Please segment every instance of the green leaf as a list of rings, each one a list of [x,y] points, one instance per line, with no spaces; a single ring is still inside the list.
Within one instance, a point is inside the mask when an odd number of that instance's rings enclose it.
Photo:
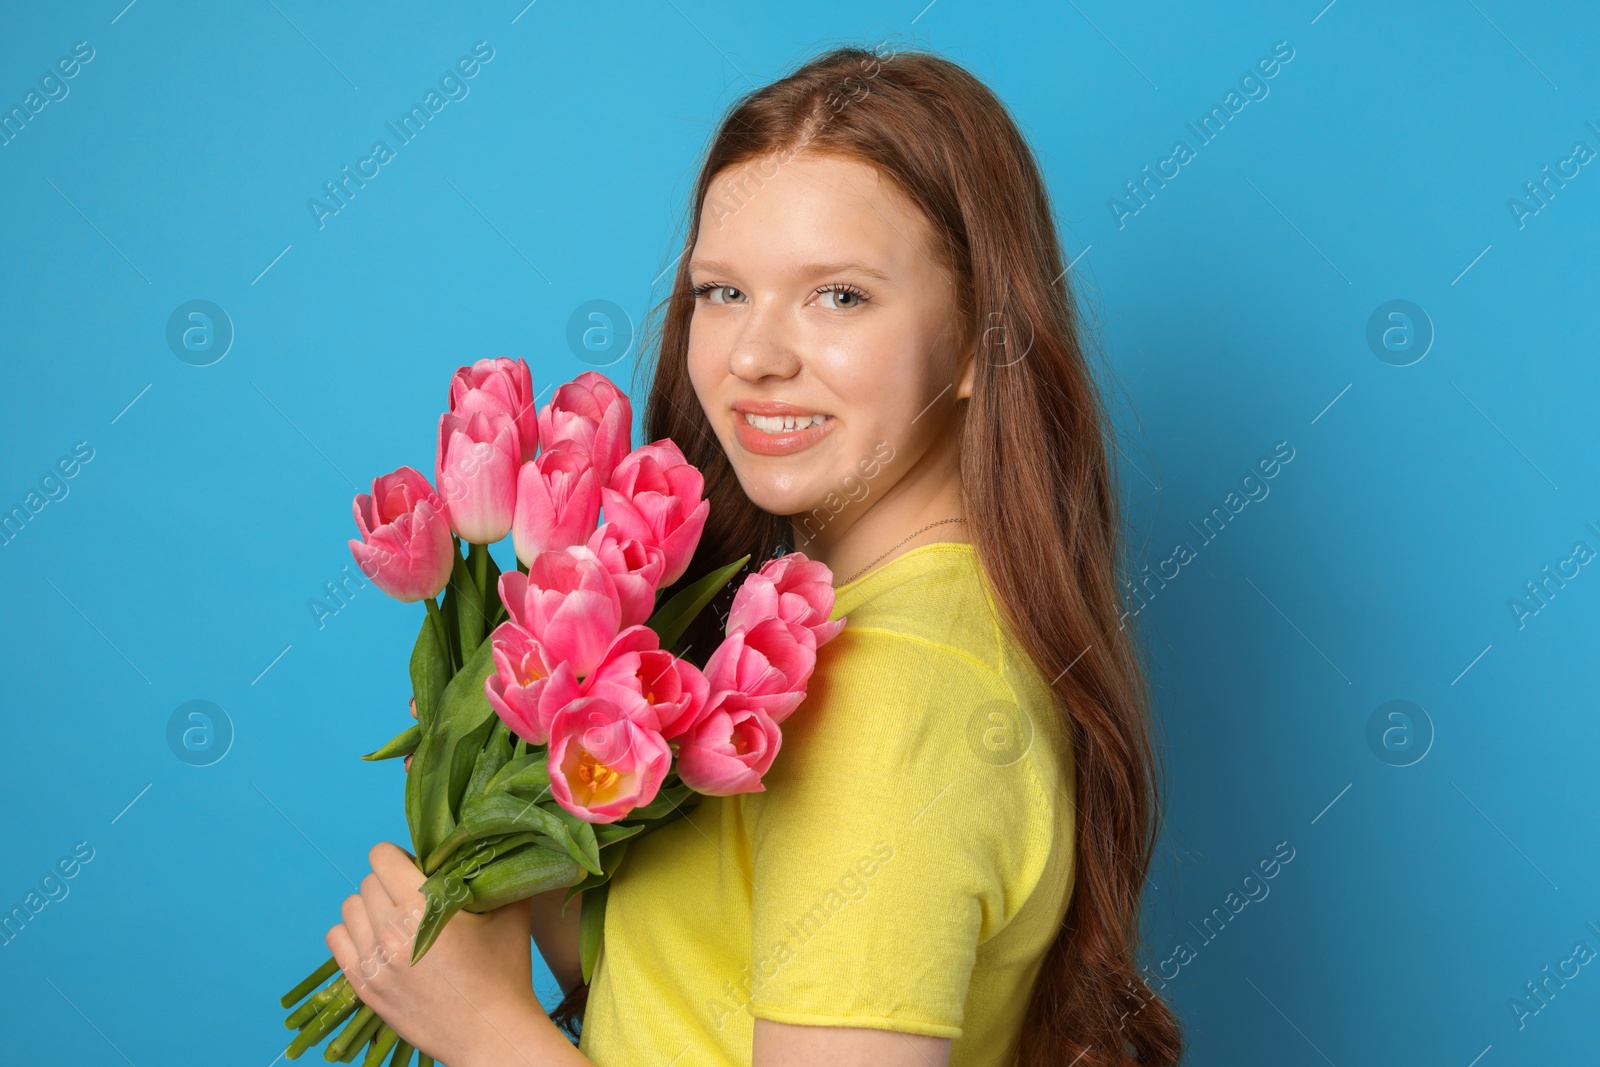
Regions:
[[[425,615],[410,660],[410,674],[419,725],[425,728],[432,720],[438,702],[452,675],[451,665],[440,647],[434,626],[430,618]]]
[[[490,644],[484,641],[461,671],[456,674],[442,694],[435,723],[423,731],[423,738],[414,755],[407,783],[407,803],[408,821],[415,810],[416,821],[412,824],[413,850],[418,857],[427,857],[452,833],[457,821],[457,810],[478,751],[497,717],[484,694],[484,681],[494,669]]]
[[[471,847],[455,849],[440,862],[437,869],[422,885],[425,902],[423,918],[418,927],[411,959],[413,964],[421,959],[451,917],[471,902],[472,893],[467,883],[501,858],[533,843],[538,835],[525,833],[503,836],[491,841],[478,841]]]
[[[607,870],[601,874],[587,873],[583,879],[569,888],[563,899],[561,911],[563,915],[570,902],[584,891],[606,884],[615,874],[628,847],[628,841],[623,841],[614,849],[605,854]]]
[[[362,756],[362,760],[375,761],[390,759],[411,754],[416,750],[421,738],[421,727],[419,723],[408,728],[375,751]]]
[[[650,804],[633,809],[626,818],[630,822],[647,822],[665,819],[675,818],[690,811],[698,803],[697,794],[687,786],[679,785],[674,787],[661,789]]]
[[[482,795],[486,785],[510,759],[512,751],[512,735],[505,723],[497,717],[488,739],[479,752],[466,788],[466,797]]]
[[[527,831],[543,834],[555,847],[563,847],[572,858],[587,870],[600,874],[599,843],[591,825],[576,818],[553,802],[542,802],[543,796],[528,796],[507,791],[468,798],[463,806],[460,823],[430,851],[424,871],[435,872],[449,855],[466,843],[492,835]]]
[[[654,612],[647,623],[658,635],[662,649],[674,650],[676,643],[691,623],[750,558],[748,554],[738,560],[712,572],[680,591]]]
[[[585,891],[580,911],[579,924],[580,959],[584,983],[590,982],[602,947],[606,901],[609,889],[608,883]]]
[[[568,856],[533,843],[490,862],[467,880],[473,898],[465,910],[476,913],[482,913],[537,894],[572,885],[584,875],[583,869]]]
[[[467,560],[459,557],[453,567],[446,600],[455,602],[455,623],[463,655],[468,659],[504,614],[497,590],[500,572],[486,546],[469,545]],[[486,581],[484,589],[480,590],[475,575],[479,558],[484,561]]]
[[[603,873],[599,853],[599,845],[594,824],[581,819],[556,803],[545,806],[565,825],[569,851],[578,862],[593,874]]]
[[[458,819],[461,806],[476,766],[483,754],[490,736],[499,724],[498,716],[491,716],[480,724],[457,739],[452,749],[449,784],[448,805],[453,817]]]
[[[521,793],[536,794],[549,786],[547,751],[542,745],[532,752],[512,758],[489,780],[481,791],[484,795],[495,792],[509,790]]]
[[[539,805],[536,798],[501,791],[490,795],[470,798],[463,808],[460,822],[449,835],[433,848],[427,856],[424,871],[430,875],[441,871],[448,858],[468,843],[500,834],[514,834],[528,832],[542,834],[565,850],[566,827],[558,819]]]
[[[430,888],[430,883],[424,883],[425,902],[423,916],[417,927],[411,958],[412,966],[423,957],[442,931],[449,920],[470,901],[471,895],[458,871],[453,869],[449,875]]]
[[[601,824],[594,826],[594,832],[598,840],[599,848],[604,849],[608,846],[620,843],[642,832],[647,828],[644,824],[625,825],[614,824]]]

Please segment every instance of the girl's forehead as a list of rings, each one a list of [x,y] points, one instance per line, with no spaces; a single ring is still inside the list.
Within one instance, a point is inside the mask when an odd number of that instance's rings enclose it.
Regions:
[[[901,273],[927,257],[931,228],[919,209],[874,167],[861,161],[833,156],[802,155],[762,167],[758,160],[725,169],[708,185],[690,269],[707,271],[781,262],[792,268],[852,264],[867,265],[884,274]]]

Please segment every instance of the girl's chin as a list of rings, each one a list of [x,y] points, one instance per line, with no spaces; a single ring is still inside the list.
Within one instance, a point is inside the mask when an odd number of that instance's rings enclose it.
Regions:
[[[834,492],[831,502],[826,492],[796,491],[794,487],[775,484],[766,478],[753,482],[741,479],[741,486],[746,494],[757,507],[769,514],[794,517],[797,521],[818,512],[820,517],[833,515],[847,501],[842,491]]]

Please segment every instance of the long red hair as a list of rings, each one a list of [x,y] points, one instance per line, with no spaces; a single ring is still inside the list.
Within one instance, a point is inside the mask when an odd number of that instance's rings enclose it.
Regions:
[[[1078,318],[1046,190],[1035,158],[1001,101],[969,71],[933,53],[838,47],[814,58],[781,79],[736,101],[711,139],[690,201],[688,230],[670,293],[661,304],[648,392],[645,439],[672,438],[705,476],[711,511],[696,556],[680,585],[748,552],[756,563],[788,549],[789,519],[764,513],[746,497],[697,400],[686,366],[692,298],[687,266],[713,179],[742,164],[757,163],[747,181],[758,186],[764,167],[805,150],[866,162],[888,178],[925,214],[961,296],[957,314],[976,359],[973,390],[962,419],[961,470],[967,528],[1004,621],[1054,687],[1060,728],[1040,732],[1070,746],[1075,768],[1075,882],[1064,925],[1044,958],[1029,1003],[1016,1061],[1019,1067],[1174,1065],[1182,1052],[1178,1020],[1140,975],[1137,961],[1139,902],[1157,833],[1158,797],[1143,663],[1133,634],[1122,625],[1121,589],[1126,567],[1107,421],[1080,341]],[[552,1015],[571,1030],[587,997],[579,985]],[[701,616],[709,648],[719,619],[709,610]]]

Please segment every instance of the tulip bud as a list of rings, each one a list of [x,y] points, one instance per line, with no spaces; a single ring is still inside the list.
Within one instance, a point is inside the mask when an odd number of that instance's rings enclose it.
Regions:
[[[389,596],[406,603],[436,597],[448,582],[456,554],[440,498],[422,474],[407,466],[390,473],[374,480],[371,494],[358,494],[353,501],[354,517],[362,539],[349,541],[350,550],[362,572]]]
[[[631,444],[632,410],[627,397],[618,387],[603,375],[591,370],[582,373],[556,390],[551,400],[538,414],[539,435],[547,449],[559,441],[573,441],[591,454],[600,485],[606,485],[615,467],[628,454]]]
[[[619,527],[624,535],[660,549],[665,559],[660,585],[671,585],[685,572],[698,544],[709,510],[709,501],[703,500],[704,480],[698,469],[692,466],[669,438],[635,448],[616,468],[602,494],[605,518]]]
[[[449,411],[465,421],[476,413],[509,415],[517,429],[520,448],[519,462],[533,459],[539,447],[539,435],[529,367],[524,360],[501,358],[481,359],[469,366],[459,368],[452,377],[449,393]]]
[[[437,457],[437,482],[451,528],[466,542],[487,545],[499,541],[510,531],[513,519],[521,448],[514,423],[508,414],[477,412],[464,419],[449,412],[441,416]]]
[[[574,442],[561,441],[546,449],[537,459],[523,464],[518,475],[512,532],[517,557],[525,565],[541,552],[585,544],[595,531],[601,504],[600,485],[589,454]]]
[[[699,721],[678,742],[677,770],[684,784],[699,793],[716,796],[765,791],[762,777],[770,767],[781,746],[782,732],[758,701],[742,693],[725,691],[716,695]]]

